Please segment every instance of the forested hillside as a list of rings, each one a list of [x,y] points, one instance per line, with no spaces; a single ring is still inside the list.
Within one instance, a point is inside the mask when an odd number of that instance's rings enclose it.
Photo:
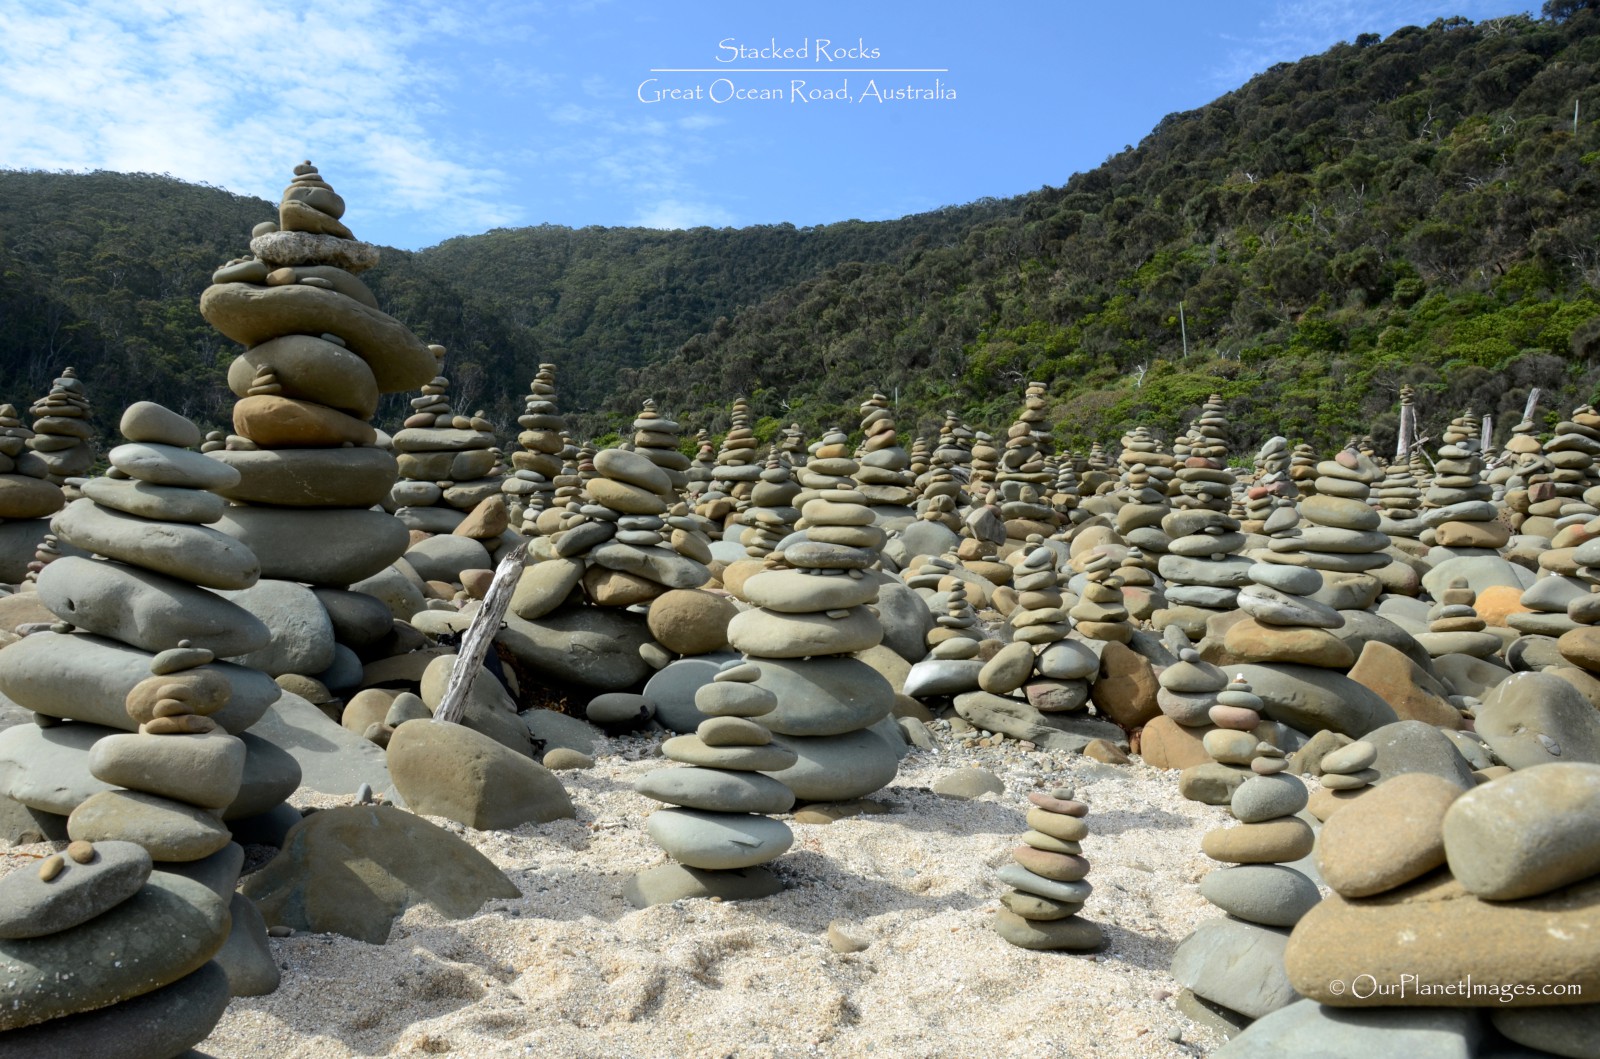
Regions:
[[[1592,397],[1600,372],[1600,13],[1569,0],[1542,19],[1450,20],[1358,40],[1268,71],[1206,107],[1168,117],[1139,144],[1057,187],[886,222],[669,231],[542,226],[457,238],[421,252],[388,251],[368,279],[384,307],[429,340],[447,344],[459,408],[483,408],[508,428],[538,362],[557,363],[562,405],[585,435],[625,423],[646,396],[693,426],[723,427],[732,397],[750,395],[764,436],[783,422],[853,424],[856,403],[873,388],[897,397],[901,429],[930,429],[947,407],[983,427],[1004,429],[1029,378],[1050,382],[1059,441],[1110,440],[1135,421],[1171,435],[1213,390],[1227,395],[1243,444],[1275,432],[1329,446],[1363,432],[1391,445],[1398,386],[1416,384],[1425,423],[1471,407],[1510,426],[1532,385],[1544,388],[1551,414]],[[201,320],[196,304],[214,266],[244,251],[251,226],[274,215],[273,204],[154,175],[0,172],[0,399],[24,406],[68,363],[85,376],[106,428],[127,401],[151,397],[219,426],[229,402],[220,379],[236,350]],[[359,236],[362,202],[352,201],[349,220]]]

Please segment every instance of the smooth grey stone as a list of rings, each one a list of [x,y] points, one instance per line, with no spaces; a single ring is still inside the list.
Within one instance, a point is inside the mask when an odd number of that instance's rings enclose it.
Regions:
[[[488,552],[480,542],[469,537],[441,534],[420,541],[406,550],[404,557],[425,581],[438,581],[446,583],[459,583],[461,574],[465,570],[492,570],[494,565]]]
[[[774,736],[774,746],[791,751],[796,755],[795,763],[780,770],[761,770],[789,787],[800,801],[842,801],[865,796],[887,785],[895,777],[904,742],[897,733],[892,744],[875,729],[863,729],[840,735],[817,737]]]
[[[260,561],[260,577],[339,587],[349,586],[377,574],[401,556],[409,545],[409,533],[403,524],[385,512],[362,509],[235,507],[230,508],[215,527],[246,545]]]
[[[1522,593],[1521,604],[1534,610],[1560,613],[1565,616],[1568,605],[1572,600],[1589,595],[1589,586],[1580,580],[1557,575],[1541,576]]]
[[[1235,817],[1245,823],[1256,823],[1294,815],[1306,807],[1309,795],[1304,783],[1297,777],[1284,773],[1268,776],[1258,775],[1244,781],[1232,794],[1230,806]]]
[[[1228,667],[1229,675],[1243,675],[1255,694],[1263,700],[1263,714],[1306,733],[1328,729],[1358,738],[1383,725],[1397,720],[1394,710],[1380,696],[1336,671],[1301,665],[1279,664],[1268,666],[1242,664]]]
[[[1260,1018],[1293,1002],[1299,996],[1289,982],[1283,959],[1289,931],[1226,918],[1203,921],[1175,951],[1170,972],[1177,981],[1201,997],[1253,1018]]]
[[[934,615],[916,592],[897,582],[879,586],[874,608],[883,627],[883,644],[908,662],[918,662],[926,653],[926,638],[935,626]]]
[[[661,547],[641,548],[630,545],[607,542],[589,550],[588,558],[595,564],[605,568],[632,574],[674,588],[697,588],[711,579],[710,571],[698,562]]]
[[[120,730],[81,722],[42,728],[34,724],[18,725],[0,732],[0,792],[29,808],[65,816],[94,794],[113,789],[114,785],[94,777],[90,771],[90,750],[96,742]]]
[[[1334,636],[1347,645],[1358,658],[1367,642],[1376,641],[1401,651],[1427,675],[1437,678],[1435,662],[1416,639],[1415,635],[1384,615],[1364,610],[1338,610],[1344,624],[1330,630]],[[1421,631],[1426,632],[1425,621]]]
[[[623,692],[603,693],[590,700],[585,713],[590,721],[609,730],[614,728],[629,729],[638,727],[648,722],[654,715],[654,708],[645,696]]]
[[[1425,510],[1420,517],[1427,528],[1436,528],[1444,523],[1454,521],[1477,522],[1489,522],[1497,519],[1500,513],[1492,502],[1472,500]]]
[[[1180,585],[1201,585],[1219,588],[1239,588],[1250,583],[1249,574],[1253,561],[1240,556],[1232,556],[1222,560],[1200,559],[1167,554],[1159,557],[1157,568],[1162,579]]]
[[[327,808],[305,817],[290,830],[277,857],[245,879],[240,891],[256,902],[268,926],[279,925],[310,933],[336,933],[380,946],[387,941],[394,922],[410,905],[426,903],[447,920],[473,916],[486,901],[520,897],[517,887],[483,855],[464,840],[414,814],[384,804]],[[349,869],[353,863],[363,866],[359,873]]]
[[[114,785],[159,796],[206,809],[223,809],[233,801],[240,787],[246,752],[243,742],[221,730],[180,738],[119,732],[97,741],[89,754],[90,770],[96,777]]]
[[[710,551],[713,560],[728,563],[740,561],[750,557],[743,544],[736,540],[723,539],[710,542]]]
[[[900,531],[899,538],[905,547],[908,558],[923,555],[939,556],[956,549],[960,542],[959,536],[941,523],[927,520],[917,520]]]
[[[1210,1054],[1216,1059],[1278,1059],[1288,1055],[1300,1059],[1348,1059],[1353,1056],[1384,1057],[1412,1057],[1416,1059],[1490,1059],[1480,1048],[1486,1037],[1484,1011],[1474,1008],[1420,1007],[1389,1007],[1333,1008],[1303,998],[1264,1016]]]
[[[275,992],[280,982],[280,970],[267,942],[267,927],[261,914],[253,902],[242,894],[233,893],[229,905],[231,923],[230,932],[223,946],[213,959],[225,972],[231,996],[262,996]]]
[[[783,891],[783,884],[771,870],[759,866],[732,870],[710,870],[690,868],[670,861],[635,876],[624,885],[623,895],[636,909],[693,898],[712,898],[726,901],[760,899]]]
[[[207,455],[165,444],[145,442],[130,442],[112,448],[107,454],[108,462],[131,478],[153,484],[203,490],[215,490],[231,488],[239,483],[240,476],[237,470]]]
[[[203,587],[234,590],[252,585],[263,570],[252,549],[222,532],[225,520],[218,523],[218,529],[186,523],[151,521],[99,506],[85,497],[68,504],[51,522],[56,534],[79,548]]]
[[[934,793],[942,796],[965,800],[981,797],[985,794],[1004,794],[1006,789],[1003,782],[991,772],[983,768],[969,767],[944,774],[933,781],[930,788]]]
[[[265,813],[285,800],[301,785],[302,771],[298,761],[283,749],[251,730],[236,736],[246,748],[244,770],[238,792],[232,801],[223,811],[223,819],[228,822]]]
[[[1241,919],[1266,926],[1291,927],[1322,899],[1316,883],[1301,872],[1281,864],[1246,864],[1212,870],[1200,882],[1201,895],[1222,910]]]
[[[698,810],[733,813],[786,813],[794,806],[794,795],[785,785],[760,773],[700,767],[679,767],[652,771],[634,782],[634,789],[639,793],[665,803]]]
[[[407,563],[399,561],[350,586],[350,591],[370,596],[383,604],[389,613],[390,620],[384,635],[392,630],[394,620],[409,622],[415,614],[423,610],[426,602],[422,581]]]
[[[1600,827],[1596,826],[1600,808],[1600,765],[1578,762],[1529,768],[1471,790],[1452,803],[1444,818],[1443,839],[1452,875],[1469,892],[1486,901],[1512,901],[1546,894],[1595,874],[1600,868]]]
[[[543,742],[545,751],[561,748],[573,750],[589,755],[595,754],[600,734],[594,726],[583,720],[550,709],[534,708],[523,712],[518,715],[532,737]]]
[[[1099,658],[1092,650],[1077,640],[1064,640],[1048,645],[1036,658],[1035,667],[1039,675],[1055,680],[1083,680],[1095,676],[1099,669]]]
[[[401,507],[395,511],[394,516],[407,530],[414,530],[444,536],[450,536],[466,517],[466,513],[447,506],[413,506]]]
[[[311,591],[322,605],[332,625],[335,638],[341,644],[357,649],[377,643],[391,632],[393,617],[387,604],[373,595],[364,592],[328,587],[313,587]]]
[[[647,833],[674,860],[688,867],[719,870],[753,867],[781,856],[793,843],[793,834],[784,822],[760,815],[704,812],[697,810],[668,808],[652,813],[646,822]]]
[[[1499,1007],[1490,1010],[1489,1019],[1495,1029],[1515,1043],[1531,1049],[1538,1049],[1540,1055],[1583,1056],[1596,1054],[1596,1042],[1600,1037],[1600,1003],[1507,1008]]]
[[[97,477],[86,481],[80,488],[82,494],[102,506],[147,519],[198,524],[214,523],[223,515],[226,505],[222,497],[209,491],[152,484],[134,479],[117,479]]]
[[[1364,735],[1361,741],[1372,745],[1377,752],[1372,767],[1380,776],[1379,782],[1410,772],[1424,772],[1451,782],[1464,791],[1472,789],[1475,783],[1469,764],[1442,730],[1420,721],[1404,720],[1383,726]]]
[[[1454,579],[1463,578],[1479,597],[1489,588],[1501,586],[1513,587],[1524,590],[1531,587],[1536,578],[1534,572],[1510,562],[1495,554],[1449,558],[1437,564],[1422,577],[1423,587],[1433,599],[1439,599]]]
[[[91,921],[38,938],[0,940],[0,964],[7,966],[7,1002],[0,1010],[0,1028],[9,1042],[9,1031],[149,992],[180,978],[209,959],[224,943],[228,925],[227,904],[197,882],[154,872],[137,893]],[[96,955],[117,952],[117,961]]]
[[[1186,585],[1173,583],[1167,585],[1163,591],[1163,595],[1169,606],[1188,606],[1222,610],[1229,610],[1235,607],[1239,590],[1234,588],[1221,588],[1198,585]]]
[[[238,884],[246,855],[241,844],[234,840],[206,858],[187,862],[160,862],[155,868],[162,873],[180,876],[202,884],[224,901],[230,900]]]
[[[509,614],[495,640],[533,671],[546,673],[552,680],[598,691],[624,690],[640,684],[653,672],[639,654],[640,647],[654,640],[643,616],[617,608],[587,607],[561,608],[532,623]]]
[[[929,658],[918,662],[910,668],[904,682],[903,693],[914,698],[954,695],[978,689],[978,678],[986,663],[977,659],[951,659]]]
[[[326,610],[311,590],[301,584],[264,578],[248,589],[225,594],[231,601],[259,620],[271,633],[270,644],[228,660],[264,672],[273,677],[289,674],[314,675],[326,670],[334,660],[334,630]]]
[[[1044,713],[1025,702],[976,690],[957,696],[954,705],[958,715],[980,729],[1004,734],[1020,740],[1030,741],[1043,748],[1073,753],[1080,752],[1093,738],[1105,739],[1125,749],[1128,745],[1126,733],[1114,723],[1098,718],[1055,713]]]
[[[777,696],[777,708],[759,716],[759,722],[776,734],[796,736],[838,736],[873,724],[892,713],[895,692],[890,684],[879,672],[857,658],[831,657],[801,661],[761,658],[758,663],[762,672],[754,684]]]
[[[208,1037],[221,1018],[230,999],[228,976],[214,960],[162,987],[103,1007],[68,1014],[23,1028],[8,1030],[0,1039],[0,1059],[179,1059],[205,1059],[201,1054],[187,1049]]]
[[[711,716],[700,711],[695,704],[696,695],[701,687],[711,683],[724,661],[739,657],[727,652],[719,652],[714,655],[680,659],[672,662],[654,673],[644,687],[644,697],[654,708],[656,719],[665,727],[675,732],[685,733],[692,732]]]
[[[1067,882],[1052,880],[1036,874],[1013,862],[1003,865],[996,873],[997,880],[1003,884],[1024,892],[1058,901],[1082,903],[1093,893],[1093,886],[1086,880]]]
[[[348,647],[341,643],[336,642],[332,645],[333,653],[333,661],[326,669],[311,675],[321,684],[336,695],[344,695],[358,690],[364,679],[364,668],[360,658]]]
[[[390,778],[384,750],[358,734],[347,730],[300,696],[285,691],[248,733],[272,744],[292,757],[301,767],[301,785],[326,794],[349,795],[364,782],[392,803],[403,803]]]
[[[68,832],[71,839],[95,842],[116,839],[136,842],[146,848],[156,860],[185,861],[203,858],[219,850],[230,841],[229,833],[212,812],[155,794],[125,789],[116,789],[94,795],[79,805],[69,817]]]
[[[0,938],[11,939],[37,937],[70,929],[107,911],[136,894],[144,885],[153,867],[150,855],[142,846],[124,841],[96,842],[92,861],[82,864],[63,854],[63,865],[49,883],[40,879],[36,865],[29,865],[0,879]]]
[[[1341,627],[1344,622],[1338,611],[1306,596],[1294,596],[1260,585],[1252,585],[1238,591],[1237,606],[1264,625],[1329,629]]]

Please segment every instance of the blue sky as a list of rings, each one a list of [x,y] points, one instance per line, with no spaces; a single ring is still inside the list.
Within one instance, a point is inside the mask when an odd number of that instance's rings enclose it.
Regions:
[[[0,0],[0,168],[155,171],[275,199],[297,161],[310,157],[350,204],[346,220],[361,238],[412,249],[496,227],[536,224],[685,226],[880,219],[1058,184],[1141,138],[1167,113],[1199,107],[1273,64],[1321,51],[1338,41],[1458,14],[1477,21],[1533,8],[1527,0],[1152,0],[1136,3],[1031,0],[983,5],[963,1],[766,3],[645,0],[248,2],[205,0]],[[700,98],[659,98],[656,91],[698,87]],[[911,87],[943,98],[893,99],[893,90]],[[845,99],[798,99],[815,91],[845,94]],[[792,56],[744,55],[775,45]],[[666,67],[710,72],[651,73]]]

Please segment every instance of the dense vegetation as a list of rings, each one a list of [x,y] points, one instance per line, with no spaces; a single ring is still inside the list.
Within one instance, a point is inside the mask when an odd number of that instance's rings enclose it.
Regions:
[[[1363,432],[1391,445],[1399,385],[1417,385],[1425,425],[1468,408],[1495,414],[1503,435],[1536,385],[1551,416],[1593,396],[1600,364],[1600,11],[1566,0],[1542,19],[1446,20],[1335,46],[1324,54],[1274,68],[1202,109],[1169,116],[1137,146],[1057,188],[886,222],[672,232],[544,226],[458,238],[416,254],[391,250],[369,279],[384,307],[430,340],[445,343],[459,402],[508,424],[538,361],[558,363],[561,400],[587,435],[623,424],[647,395],[693,426],[723,427],[732,396],[750,395],[764,434],[784,423],[853,423],[856,403],[873,388],[897,396],[901,428],[929,431],[947,407],[992,430],[1010,422],[1026,379],[1050,381],[1061,443],[1111,438],[1136,421],[1171,435],[1213,390],[1227,395],[1245,445],[1278,431],[1327,446]],[[214,266],[242,251],[251,225],[274,215],[272,204],[149,175],[0,173],[0,395],[22,406],[64,365],[76,364],[106,416],[131,399],[148,396],[220,425],[229,402],[220,375],[235,351],[200,320],[195,303]]]

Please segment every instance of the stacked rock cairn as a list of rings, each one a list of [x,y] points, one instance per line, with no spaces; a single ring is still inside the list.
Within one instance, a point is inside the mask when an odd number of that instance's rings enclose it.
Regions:
[[[74,368],[68,367],[53,381],[50,392],[30,407],[29,414],[35,417],[32,437],[27,440],[27,447],[45,464],[49,481],[61,486],[90,470],[95,459],[93,426],[89,420],[91,409],[84,393],[84,387]]]
[[[1234,1022],[1260,1018],[1298,999],[1283,963],[1290,929],[1320,901],[1317,887],[1306,875],[1287,865],[1310,854],[1315,836],[1310,826],[1296,815],[1306,808],[1309,793],[1301,780],[1285,771],[1288,764],[1281,750],[1261,742],[1250,762],[1252,774],[1233,791],[1229,806],[1239,825],[1210,831],[1202,838],[1202,851],[1211,859],[1232,866],[1212,871],[1201,882],[1201,894],[1229,916],[1203,922],[1175,951],[1170,972],[1193,995],[1236,1014]]]
[[[1193,640],[1203,636],[1207,619],[1235,608],[1238,588],[1246,582],[1249,561],[1235,554],[1245,545],[1238,521],[1227,514],[1234,478],[1225,465],[1229,430],[1220,395],[1210,396],[1194,426],[1195,436],[1176,472],[1180,493],[1174,500],[1174,510],[1162,520],[1162,529],[1170,540],[1166,554],[1159,559],[1158,568],[1166,583],[1167,609],[1153,616],[1158,629],[1176,623]]]
[[[404,553],[410,542],[405,524],[375,506],[386,499],[399,474],[395,458],[378,445],[370,420],[381,394],[417,390],[437,375],[436,353],[397,321],[380,311],[371,292],[356,274],[377,264],[377,247],[355,240],[341,221],[345,204],[309,162],[299,165],[279,204],[279,222],[256,225],[250,244],[252,255],[219,268],[201,299],[201,314],[224,335],[248,347],[230,366],[227,383],[239,399],[234,410],[235,435],[209,457],[238,471],[239,481],[221,492],[236,503],[216,525],[246,544],[260,560],[264,577],[342,588],[381,572]]]
[[[1023,844],[1012,851],[1012,862],[999,869],[998,878],[1011,889],[1004,893],[993,924],[997,932],[1012,945],[1035,950],[1092,951],[1105,943],[1100,926],[1077,915],[1093,891],[1087,879],[1090,864],[1082,855],[1081,842],[1089,835],[1086,803],[1076,800],[1073,788],[1055,788],[1047,794],[1030,793],[1026,821],[1029,829],[1022,837]]]
[[[18,416],[14,405],[0,405],[0,583],[17,584],[25,579],[36,548],[49,529],[46,519],[64,506],[65,497],[60,487],[49,479],[49,468],[44,459],[26,447],[32,433]]]
[[[765,814],[786,813],[794,806],[794,794],[782,783],[762,773],[786,769],[796,763],[795,753],[773,742],[772,733],[757,720],[777,707],[776,695],[756,685],[761,670],[754,664],[735,661],[729,663],[695,693],[695,708],[707,717],[692,735],[673,736],[662,745],[663,756],[684,766],[650,772],[635,783],[635,790],[670,806],[649,816],[646,830],[673,860],[631,879],[624,891],[630,902],[641,907],[687,897],[749,898],[767,896],[782,890],[782,882],[764,865],[782,855],[794,840],[788,825]]]
[[[486,503],[501,505],[503,475],[492,425],[479,413],[469,417],[455,414],[449,401],[449,378],[439,374],[421,388],[421,395],[411,400],[412,411],[393,438],[400,478],[391,491],[391,501],[396,507],[396,517],[410,529],[431,533],[452,533],[461,527],[468,514]],[[482,531],[481,541],[489,548],[495,548],[506,519],[494,518],[494,532]],[[442,359],[443,347],[433,346],[432,351]]]
[[[913,475],[909,473],[910,457],[899,442],[892,413],[885,395],[875,393],[860,406],[864,439],[857,469],[854,473],[855,487],[869,507],[884,509],[884,518],[911,514],[909,507],[916,499]]]
[[[510,454],[512,474],[500,486],[508,498],[508,519],[510,524],[519,527],[524,536],[539,534],[538,521],[544,511],[554,507],[556,479],[562,472],[562,452],[566,444],[562,434],[565,424],[558,408],[554,364],[542,363],[530,384],[522,415],[518,417],[518,449]]]

